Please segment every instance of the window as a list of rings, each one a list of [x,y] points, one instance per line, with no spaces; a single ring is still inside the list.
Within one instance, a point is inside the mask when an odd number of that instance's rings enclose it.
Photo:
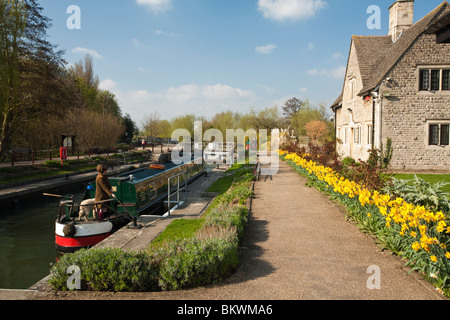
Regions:
[[[419,70],[419,91],[450,91],[450,69],[437,69],[433,68],[433,69],[424,68]]]
[[[372,124],[367,124],[366,127],[367,131],[366,129],[367,136],[366,143],[367,145],[371,145],[372,143]]]
[[[429,70],[421,70],[420,73],[420,90],[423,91],[428,91],[429,89],[430,78],[430,74]]]
[[[450,125],[441,125],[440,146],[441,145],[447,145],[448,147],[449,143],[450,137],[449,133]]]
[[[450,143],[450,124],[430,124],[429,127],[429,145],[444,146],[448,146]]]
[[[429,138],[429,144],[432,145],[439,145],[439,125],[430,125]]]
[[[431,70],[431,80],[430,89],[433,91],[438,91],[440,87],[440,70]]]
[[[356,144],[360,144],[361,138],[361,127],[355,127],[353,131],[353,142]]]
[[[443,70],[442,88],[442,90],[450,90],[450,70]]]

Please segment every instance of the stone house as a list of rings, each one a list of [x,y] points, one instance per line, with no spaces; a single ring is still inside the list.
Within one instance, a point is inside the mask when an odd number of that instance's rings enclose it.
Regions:
[[[450,111],[450,5],[446,0],[427,15],[414,24],[414,0],[398,0],[390,6],[389,32],[388,36],[352,36],[351,43],[342,93],[332,105],[335,116],[336,135],[338,139],[337,150],[342,158],[349,156],[357,160],[367,160],[371,148],[382,149],[388,138],[392,139],[394,152],[391,163],[392,167],[398,169],[443,169],[450,170],[450,147],[449,143]]]

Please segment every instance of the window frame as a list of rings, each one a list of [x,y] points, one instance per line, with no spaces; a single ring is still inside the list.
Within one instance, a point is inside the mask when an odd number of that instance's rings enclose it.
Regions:
[[[365,140],[366,141],[366,145],[372,145],[372,137],[373,129],[373,125],[370,121],[370,123],[366,123],[366,132],[367,136]]]
[[[450,93],[450,65],[436,66],[438,65],[424,65],[417,67],[417,88],[418,92],[422,92],[437,93],[435,92],[444,93]]]
[[[353,129],[353,135],[352,140],[353,138],[353,143],[359,145],[361,144],[361,126],[355,126]]]
[[[441,121],[436,120],[428,121],[427,128],[427,147],[439,147],[450,148],[450,120],[443,120]]]

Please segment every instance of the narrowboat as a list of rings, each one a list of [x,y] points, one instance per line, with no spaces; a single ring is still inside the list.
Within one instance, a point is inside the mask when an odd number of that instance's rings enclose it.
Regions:
[[[59,212],[55,225],[55,242],[57,251],[61,253],[71,253],[83,248],[90,248],[107,238],[121,228],[127,225],[132,228],[139,228],[137,221],[138,217],[142,215],[161,214],[159,208],[166,206],[166,214],[170,214],[172,204],[176,205],[172,199],[176,197],[179,205],[181,190],[187,190],[187,186],[202,175],[206,175],[206,168],[202,158],[193,159],[189,162],[177,164],[170,162],[149,165],[149,167],[138,169],[113,177],[108,177],[116,198],[101,202],[108,207],[107,217],[102,221],[98,220],[95,208],[99,203],[95,203],[95,182],[88,183],[83,200],[77,205],[71,195],[64,196],[59,205]]]

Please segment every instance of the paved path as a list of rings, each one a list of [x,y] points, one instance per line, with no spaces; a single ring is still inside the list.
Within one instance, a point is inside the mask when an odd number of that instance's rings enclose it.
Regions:
[[[305,186],[306,180],[282,161],[278,174],[267,178],[263,176],[255,185],[256,196],[252,204],[252,213],[242,251],[242,262],[236,273],[219,285],[178,292],[125,294],[121,293],[62,293],[46,295],[35,295],[36,299],[110,299],[125,300],[129,299],[168,300],[200,299],[205,300],[341,300],[401,300],[405,299],[438,300],[443,298],[430,284],[413,273],[409,275],[401,268],[402,263],[397,257],[381,252],[372,239],[362,234],[356,226],[346,221],[343,212],[314,189]],[[370,266],[376,266],[380,269],[381,288],[371,290],[367,288],[367,282],[371,275],[366,272]]]

